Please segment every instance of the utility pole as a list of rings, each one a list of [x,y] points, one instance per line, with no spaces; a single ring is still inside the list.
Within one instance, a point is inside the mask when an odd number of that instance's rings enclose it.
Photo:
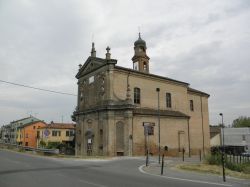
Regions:
[[[160,97],[159,99],[160,88],[156,88],[156,90],[158,94],[158,161],[160,165]]]
[[[222,117],[222,162],[223,176],[223,181],[226,182],[225,171],[225,150],[224,135],[224,126],[223,117],[223,113],[218,114]]]

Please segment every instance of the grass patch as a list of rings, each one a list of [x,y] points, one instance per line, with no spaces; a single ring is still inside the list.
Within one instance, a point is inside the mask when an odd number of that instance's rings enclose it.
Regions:
[[[177,170],[178,169],[191,171],[205,173],[213,174],[222,175],[222,168],[221,166],[205,164],[178,164],[180,165],[176,165]],[[226,168],[225,172],[227,176],[235,177],[237,178],[250,179],[250,174],[245,173],[241,172],[233,171]]]

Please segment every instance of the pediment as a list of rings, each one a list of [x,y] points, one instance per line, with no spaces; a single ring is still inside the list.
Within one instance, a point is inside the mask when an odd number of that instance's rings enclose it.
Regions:
[[[79,71],[76,76],[76,78],[78,78],[85,75],[86,74],[87,74],[101,67],[106,64],[106,61],[103,59],[98,58],[94,57],[89,57],[84,64],[79,70]]]

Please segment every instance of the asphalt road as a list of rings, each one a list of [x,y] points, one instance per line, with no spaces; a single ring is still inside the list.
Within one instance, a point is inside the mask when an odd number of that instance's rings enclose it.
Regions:
[[[147,174],[140,172],[138,168],[144,163],[144,160],[127,158],[107,161],[88,161],[80,159],[65,159],[45,157],[24,154],[0,149],[0,187],[124,187],[167,187],[179,187],[183,186],[188,187],[200,187],[221,186],[220,184],[202,183],[190,181],[171,178],[166,178]]]

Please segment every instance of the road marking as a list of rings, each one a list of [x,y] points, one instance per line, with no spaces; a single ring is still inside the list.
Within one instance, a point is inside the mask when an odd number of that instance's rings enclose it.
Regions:
[[[84,180],[80,179],[82,180],[78,180],[81,182],[95,186],[100,187],[107,187],[107,186],[95,183]]]
[[[176,180],[185,181],[196,183],[208,184],[222,186],[233,186],[230,184],[224,184],[211,182],[198,180],[194,180],[182,178],[171,177],[158,175],[157,174],[153,174],[145,172],[142,168],[146,166],[144,165],[143,165],[138,168],[141,173],[142,171],[142,173],[150,175],[164,178]]]
[[[107,186],[95,183],[81,179],[77,180],[80,181],[80,182],[88,184],[99,187],[107,187]],[[61,173],[56,173],[56,175],[64,177],[68,177],[68,176]]]

